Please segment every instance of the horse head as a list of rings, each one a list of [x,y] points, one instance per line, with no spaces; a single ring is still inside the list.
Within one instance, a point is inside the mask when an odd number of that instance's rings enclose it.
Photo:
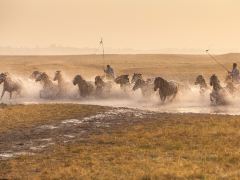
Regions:
[[[6,72],[2,73],[0,75],[0,84],[4,82],[6,80],[8,73]]]
[[[214,73],[210,78],[210,85],[213,86],[221,84],[220,83],[219,79],[218,78]]]
[[[73,80],[73,85],[75,85],[81,83],[81,82],[83,79],[81,75],[76,75]]]
[[[205,81],[203,76],[202,75],[198,75],[194,84],[196,85],[200,85],[204,83]]]
[[[103,86],[104,82],[100,76],[96,76],[95,79],[95,85],[98,86]]]
[[[165,85],[165,80],[163,78],[159,77],[157,77],[156,79],[155,77],[154,84],[154,91],[158,91],[156,90],[158,89],[165,86],[164,83]]]
[[[36,82],[41,81],[45,81],[49,79],[48,75],[44,72],[40,74],[36,77]]]
[[[61,80],[62,78],[62,76],[61,71],[56,71],[55,74],[53,81]]]
[[[142,74],[138,73],[134,73],[132,79],[131,78],[131,83],[135,83],[138,79],[142,79]]]
[[[33,72],[30,76],[31,79],[35,79],[42,73],[39,71],[33,71]]]

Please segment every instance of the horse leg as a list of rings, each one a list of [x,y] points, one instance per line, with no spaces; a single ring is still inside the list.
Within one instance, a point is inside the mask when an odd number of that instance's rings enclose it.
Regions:
[[[170,101],[171,102],[174,100],[177,94],[178,93],[174,93]]]
[[[9,94],[10,98],[11,100],[12,98],[12,90]]]
[[[163,104],[164,103],[166,99],[166,96],[161,96],[161,100]]]
[[[5,93],[5,90],[2,91],[1,100],[4,95]]]

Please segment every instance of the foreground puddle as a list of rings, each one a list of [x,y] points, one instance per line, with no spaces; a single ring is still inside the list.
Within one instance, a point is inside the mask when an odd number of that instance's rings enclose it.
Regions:
[[[70,119],[62,121],[62,124],[69,124],[70,123],[75,124],[79,124],[83,123],[83,120],[73,119]]]
[[[68,119],[61,121],[57,121],[54,123],[42,125],[34,127],[27,129],[22,129],[10,132],[11,133],[1,135],[0,138],[1,143],[0,146],[0,159],[4,160],[15,157],[23,155],[32,155],[46,150],[57,144],[69,143],[71,142],[88,139],[91,134],[97,134],[101,133],[106,132],[107,129],[117,127],[122,124],[128,125],[128,124],[139,120],[143,118],[153,114],[152,112],[148,111],[144,111],[135,109],[119,108],[115,108],[106,112],[82,118],[83,119]]]

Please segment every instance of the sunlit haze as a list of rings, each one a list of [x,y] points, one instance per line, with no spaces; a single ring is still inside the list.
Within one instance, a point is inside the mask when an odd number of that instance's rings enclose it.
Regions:
[[[109,51],[130,52],[179,53],[201,53],[204,49],[211,48],[215,53],[236,52],[240,52],[240,27],[239,23],[240,11],[240,0],[0,0],[0,47],[29,48],[42,47],[47,48],[54,44],[63,47],[88,48],[93,48],[92,53],[94,53],[94,49],[98,48],[100,38],[103,37],[105,46]],[[89,53],[90,49],[85,53]]]

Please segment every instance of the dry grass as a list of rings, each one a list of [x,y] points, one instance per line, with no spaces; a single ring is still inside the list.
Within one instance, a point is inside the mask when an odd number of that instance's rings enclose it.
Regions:
[[[232,179],[240,179],[240,147],[239,136],[240,120],[239,116],[198,115],[188,114],[181,115],[167,114],[160,114],[158,119],[147,119],[141,123],[130,127],[126,129],[120,129],[111,133],[107,133],[102,135],[92,136],[90,140],[67,145],[58,145],[51,151],[31,157],[22,157],[7,161],[0,162],[0,166],[2,177],[10,178],[49,179],[68,179],[72,178],[87,179],[91,178],[96,179],[198,179],[217,179],[221,178]]]
[[[49,123],[58,120],[70,119],[75,118],[80,118],[101,112],[106,110],[107,108],[106,107],[94,106],[81,105],[73,104],[52,104],[30,105],[13,105],[7,106],[2,104],[0,108],[0,133],[3,133],[7,131],[12,129],[28,127],[33,126],[38,124]]]
[[[32,157],[24,156],[14,159],[0,162],[0,178],[41,179],[68,179],[72,178],[86,179],[90,178],[103,179],[175,179],[179,178],[186,179],[240,179],[240,144],[239,140],[240,116],[193,115],[189,114],[182,115],[160,114],[157,119],[148,119],[140,124],[136,124],[126,129],[121,129],[101,135],[91,137],[90,141],[80,141],[74,144],[59,145],[50,150]],[[190,55],[107,55],[104,61],[101,56],[88,55],[90,56],[40,56],[36,57],[26,56],[0,57],[1,71],[7,71],[28,77],[33,70],[47,71],[52,76],[55,70],[62,70],[72,78],[75,74],[79,73],[86,77],[91,77],[102,73],[103,65],[112,64],[118,74],[138,72],[143,73],[148,76],[162,76],[167,78],[192,81],[199,73],[209,77],[213,72],[224,78],[226,72],[206,56]],[[0,108],[0,134],[12,129],[26,127],[58,120],[70,118],[79,118],[105,110],[105,108],[96,106],[95,108],[79,105],[34,105],[28,106],[19,105]],[[218,56],[219,61],[231,69],[232,62],[240,62],[240,54],[230,54]]]
[[[135,72],[140,72],[147,76],[162,76],[167,78],[192,81],[197,75],[202,74],[206,76],[209,76],[214,73],[218,74],[222,77],[226,75],[226,72],[218,65],[206,55],[106,55],[104,61],[101,55],[82,55],[80,56],[0,56],[1,67],[1,71],[7,71],[14,74],[19,74],[28,77],[35,70],[45,71],[52,76],[56,70],[61,70],[67,74],[70,78],[79,73],[86,77],[91,77],[103,74],[103,66],[110,63],[114,68],[117,74],[131,74]],[[217,56],[219,61],[230,69],[231,69],[233,61],[240,64],[240,54],[228,54],[226,55],[221,55]]]

